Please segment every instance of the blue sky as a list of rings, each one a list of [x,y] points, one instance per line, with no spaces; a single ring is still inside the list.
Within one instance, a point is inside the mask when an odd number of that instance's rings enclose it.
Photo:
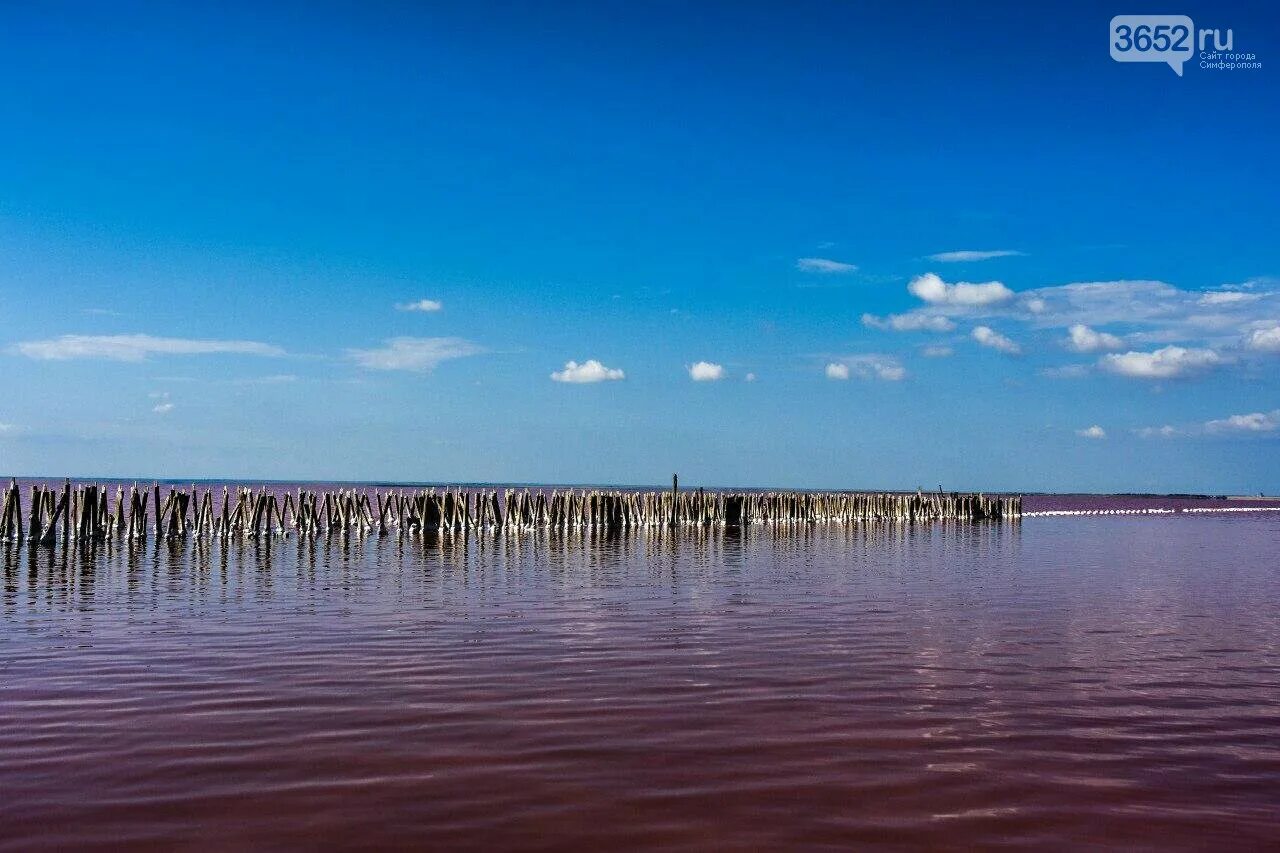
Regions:
[[[0,469],[14,474],[656,483],[678,470],[689,485],[1280,492],[1280,169],[1276,159],[1280,17],[1265,6],[1181,5],[1200,27],[1232,27],[1236,46],[1263,59],[1262,70],[1222,71],[1112,62],[1105,41],[1114,6],[989,5],[969,14],[941,4],[875,9],[868,4],[465,4],[233,5],[29,5],[9,10],[0,40],[0,368]]]

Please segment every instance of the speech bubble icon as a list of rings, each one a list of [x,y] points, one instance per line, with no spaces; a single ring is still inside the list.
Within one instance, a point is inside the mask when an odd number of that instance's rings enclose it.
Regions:
[[[1112,18],[1109,31],[1110,55],[1116,62],[1156,62],[1168,64],[1178,76],[1183,76],[1183,63],[1191,59],[1195,52],[1195,31],[1191,17],[1183,15],[1119,15]]]

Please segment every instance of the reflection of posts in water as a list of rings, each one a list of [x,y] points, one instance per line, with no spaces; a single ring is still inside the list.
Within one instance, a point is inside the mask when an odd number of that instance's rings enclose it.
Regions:
[[[90,542],[66,550],[3,545],[5,607],[26,595],[51,607],[88,606],[106,590],[123,590],[132,598],[188,590],[195,601],[230,593],[268,601],[294,589],[331,590],[341,598],[359,597],[369,585],[417,583],[461,588],[537,580],[558,585],[613,585],[638,566],[649,583],[669,584],[680,590],[710,570],[732,578],[746,576],[769,559],[809,562],[825,554],[850,571],[908,565],[912,555],[952,547],[985,554],[1018,547],[1020,526],[946,521],[932,524],[768,525],[713,528],[658,526],[629,531],[609,527],[456,532],[438,529],[404,537],[299,536],[294,544],[281,537],[237,538],[228,541],[164,538],[153,549],[141,544],[119,547]]]

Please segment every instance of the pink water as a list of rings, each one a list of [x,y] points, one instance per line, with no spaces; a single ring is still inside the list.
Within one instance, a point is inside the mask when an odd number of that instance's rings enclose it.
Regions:
[[[902,527],[634,535],[605,539],[550,535],[301,543],[116,547],[85,555],[9,549],[0,602],[0,849],[380,849],[409,846],[461,849],[720,849],[1094,845],[1116,848],[1255,848],[1280,846],[1280,517],[1258,515],[1031,518],[1018,525]]]

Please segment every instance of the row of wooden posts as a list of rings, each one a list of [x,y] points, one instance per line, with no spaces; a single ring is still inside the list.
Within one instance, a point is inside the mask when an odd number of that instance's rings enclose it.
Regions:
[[[679,491],[674,481],[672,491],[430,489],[410,491],[397,489],[280,490],[264,487],[181,488],[131,487],[97,485],[30,486],[25,510],[20,485],[14,480],[4,493],[0,541],[27,541],[44,545],[95,540],[198,537],[247,538],[288,535],[420,533],[424,531],[523,530],[536,528],[625,530],[660,527],[710,527],[764,524],[854,523],[873,521],[996,521],[1021,517],[1022,497],[958,493],[767,492]]]

